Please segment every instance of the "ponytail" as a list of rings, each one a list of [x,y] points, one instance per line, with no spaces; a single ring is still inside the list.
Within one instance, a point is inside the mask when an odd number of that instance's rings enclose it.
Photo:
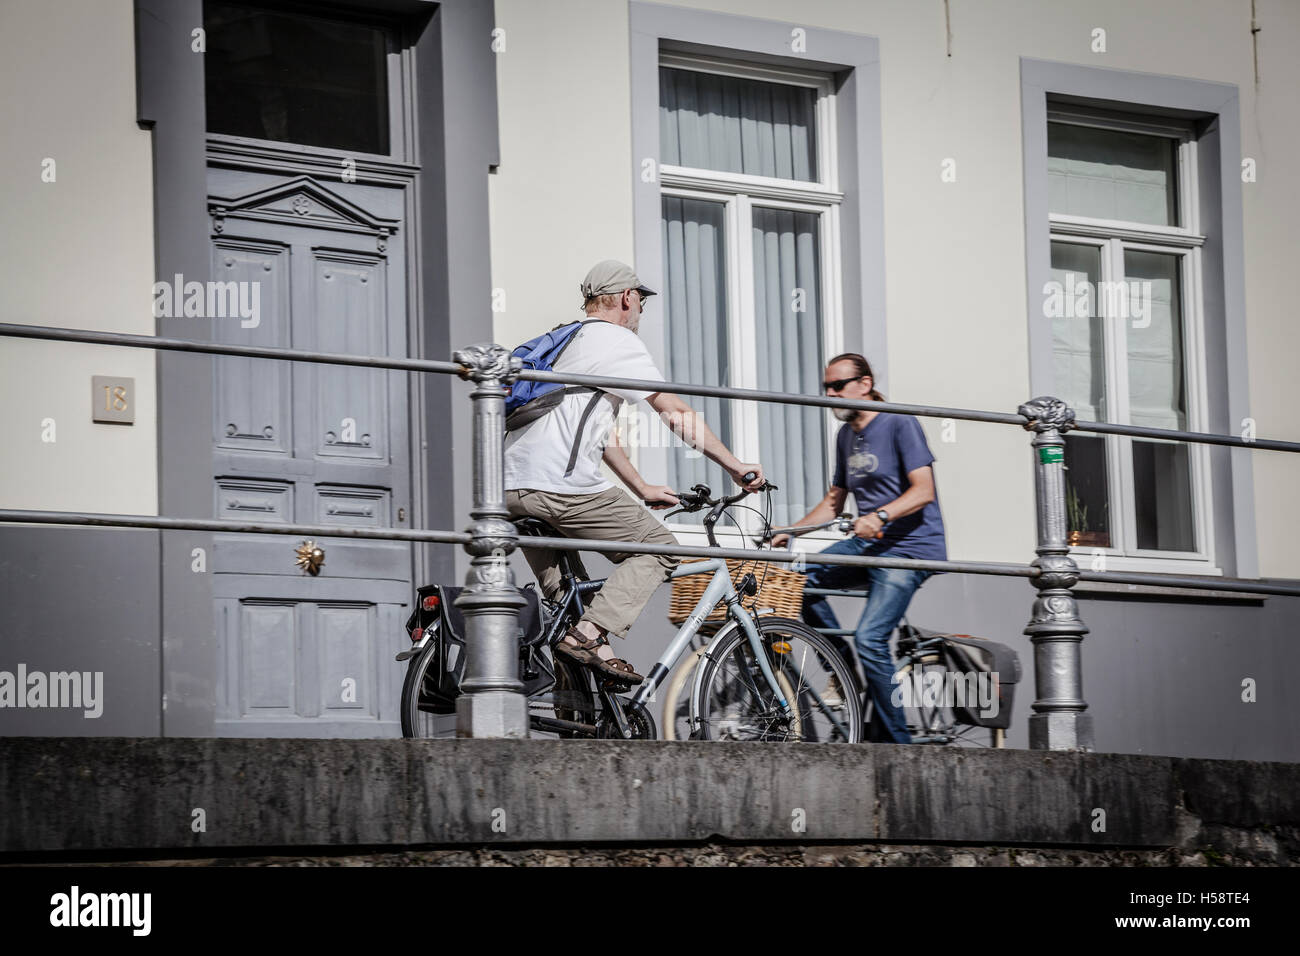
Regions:
[[[874,401],[886,401],[885,397],[875,388],[875,377],[867,360],[863,355],[856,353],[843,353],[832,358],[826,363],[828,367],[838,362],[847,361],[854,365],[859,377],[864,376],[871,376],[873,380],[873,386],[869,394],[869,398]]]

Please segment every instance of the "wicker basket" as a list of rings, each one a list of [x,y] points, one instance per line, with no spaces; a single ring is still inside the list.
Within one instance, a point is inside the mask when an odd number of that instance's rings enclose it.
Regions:
[[[739,582],[745,571],[753,571],[761,586],[754,597],[741,596],[744,606],[753,609],[773,608],[778,616],[800,620],[803,592],[806,580],[805,574],[782,567],[774,563],[727,559],[726,563],[734,584]],[[669,616],[670,622],[680,627],[694,610],[712,578],[712,574],[702,573],[673,579]],[[701,630],[706,632],[716,630],[726,619],[726,604],[721,602],[707,616]],[[681,564],[688,564],[700,559],[684,559]]]

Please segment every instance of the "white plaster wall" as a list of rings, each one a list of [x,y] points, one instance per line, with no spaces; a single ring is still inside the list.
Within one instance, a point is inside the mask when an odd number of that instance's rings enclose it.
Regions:
[[[0,183],[0,314],[8,322],[152,335],[153,218],[150,137],[136,125],[135,61],[131,0],[6,0],[0,7]],[[157,514],[155,380],[153,351],[0,337],[0,507]],[[91,422],[93,374],[134,378],[136,413],[133,426]],[[42,182],[43,159],[54,159],[55,182]],[[42,441],[44,419],[55,421],[54,442]]]

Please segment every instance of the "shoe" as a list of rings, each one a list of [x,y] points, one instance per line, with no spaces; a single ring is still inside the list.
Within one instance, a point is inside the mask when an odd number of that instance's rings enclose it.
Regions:
[[[836,675],[832,675],[821,695],[823,703],[827,706],[833,708],[841,708],[844,704],[843,691]]]

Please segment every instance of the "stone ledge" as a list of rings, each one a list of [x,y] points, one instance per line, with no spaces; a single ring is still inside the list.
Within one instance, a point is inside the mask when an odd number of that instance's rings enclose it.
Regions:
[[[1173,848],[1252,856],[1265,863],[1300,859],[1300,765],[1107,754],[917,747],[589,741],[208,739],[190,738],[9,738],[0,740],[0,852],[315,846],[518,845],[727,841],[754,843],[874,842],[1076,847]],[[201,810],[206,830],[194,833],[195,810]]]

